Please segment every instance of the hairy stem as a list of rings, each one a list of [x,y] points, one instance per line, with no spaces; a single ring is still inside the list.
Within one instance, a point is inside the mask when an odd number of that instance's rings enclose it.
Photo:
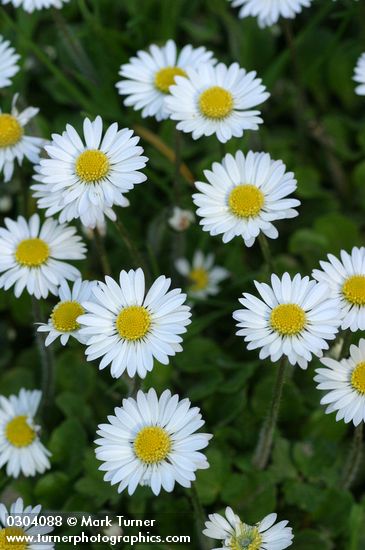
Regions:
[[[111,269],[107,253],[106,251],[104,239],[99,230],[95,227],[94,234],[95,243],[100,263],[104,275],[111,275]]]
[[[267,265],[268,269],[270,273],[274,273],[274,264],[271,253],[268,241],[264,234],[260,232],[258,239],[261,250],[264,260]]]
[[[349,490],[353,484],[356,479],[361,463],[362,459],[363,447],[363,423],[360,423],[354,430],[352,446],[342,474],[342,487],[347,490]]]
[[[279,412],[282,393],[285,378],[285,374],[287,362],[285,356],[283,356],[278,366],[277,375],[273,391],[272,398],[268,414],[261,429],[258,442],[254,454],[252,461],[253,464],[257,469],[262,470],[266,468],[270,457],[272,446],[274,433],[277,422]]]
[[[193,483],[188,494],[194,511],[195,520],[196,524],[196,528],[199,539],[200,545],[201,550],[209,550],[210,547],[207,540],[203,534],[202,531],[205,525],[205,513],[195,486]]]
[[[52,402],[54,393],[54,360],[53,355],[49,347],[46,347],[42,335],[38,332],[35,326],[35,335],[41,363],[41,378],[42,398],[42,402],[41,404],[42,408],[48,408]],[[41,309],[39,301],[32,295],[32,311],[35,324],[43,321]]]

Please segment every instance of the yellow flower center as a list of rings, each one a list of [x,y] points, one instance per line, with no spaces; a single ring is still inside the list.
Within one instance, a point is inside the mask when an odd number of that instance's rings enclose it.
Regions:
[[[6,426],[5,435],[10,444],[17,448],[28,447],[34,440],[36,436],[35,430],[28,424],[27,420],[27,416],[23,415],[13,418]]]
[[[28,544],[25,542],[12,542],[8,537],[20,537],[25,534],[23,529],[18,527],[8,527],[0,530],[0,550],[25,550],[28,548]]]
[[[116,327],[120,336],[125,339],[132,341],[142,339],[147,333],[151,325],[151,317],[148,311],[143,306],[130,306],[121,310],[116,321]]]
[[[195,268],[190,272],[189,277],[192,283],[191,287],[190,287],[192,291],[197,291],[205,289],[207,287],[209,280],[209,275],[207,271],[203,268]]]
[[[84,309],[78,302],[74,301],[65,301],[56,305],[51,315],[51,321],[55,329],[60,332],[71,332],[76,330],[80,328],[77,318],[84,313]]]
[[[231,211],[234,215],[240,218],[248,218],[257,216],[260,212],[264,204],[264,195],[260,189],[253,185],[249,184],[242,184],[233,188],[228,197],[228,204]]]
[[[365,275],[355,275],[348,278],[343,285],[342,292],[344,296],[347,301],[354,305],[363,306],[365,305]]]
[[[138,458],[143,462],[147,464],[155,464],[165,459],[171,450],[171,440],[169,434],[162,428],[157,426],[143,427],[137,435],[134,442],[134,450]]]
[[[185,71],[179,67],[173,66],[169,67],[163,68],[158,71],[155,76],[155,81],[154,79],[155,86],[158,90],[165,94],[169,93],[170,86],[172,86],[175,82],[175,76],[182,76],[186,77],[187,75]]]
[[[281,304],[272,309],[270,321],[272,328],[281,335],[286,336],[299,334],[304,328],[306,324],[306,315],[303,309],[296,304]]]
[[[202,92],[199,98],[199,107],[201,112],[205,117],[215,119],[222,119],[228,116],[231,112],[233,108],[233,96],[229,91],[219,86],[213,86]]]
[[[76,173],[83,182],[90,183],[98,182],[106,177],[110,168],[110,163],[106,154],[99,150],[86,150],[80,154],[76,161]]]
[[[23,240],[19,243],[16,250],[15,255],[16,260],[20,265],[30,267],[38,267],[45,263],[48,259],[50,255],[50,252],[48,244],[40,238],[32,238]]]
[[[21,138],[23,134],[23,129],[17,119],[13,115],[7,114],[0,114],[0,148],[10,147],[18,143]]]
[[[241,528],[241,532],[237,535],[232,538],[229,542],[229,548],[232,550],[259,550],[262,542],[262,538],[257,528],[258,527],[252,527],[248,525],[243,524]]]
[[[360,394],[365,394],[365,362],[360,362],[362,363],[357,364],[351,375],[351,383],[354,389],[355,388]]]

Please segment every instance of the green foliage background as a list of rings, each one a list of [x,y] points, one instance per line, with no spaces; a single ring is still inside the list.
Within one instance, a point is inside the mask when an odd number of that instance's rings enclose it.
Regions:
[[[258,132],[247,133],[243,139],[231,139],[224,151],[264,150],[285,162],[298,178],[297,196],[302,200],[299,217],[279,224],[280,239],[270,242],[280,272],[308,274],[324,255],[364,244],[365,182],[365,122],[364,99],[355,95],[352,75],[356,60],[365,47],[365,2],[317,0],[290,24],[260,31],[254,19],[239,20],[226,0],[72,0],[62,11],[46,10],[28,15],[20,9],[0,9],[1,30],[22,56],[22,67],[11,89],[4,90],[1,99],[4,110],[11,104],[12,92],[20,92],[20,104],[41,107],[32,130],[48,138],[52,132],[61,132],[68,121],[80,130],[83,117],[101,115],[106,123],[117,121],[123,127],[143,126],[173,147],[174,127],[170,121],[158,123],[124,107],[115,89],[120,64],[152,42],[161,44],[171,37],[181,46],[187,43],[212,49],[218,59],[228,64],[235,61],[248,70],[256,69],[273,96],[263,105],[264,124]],[[217,264],[225,266],[233,274],[218,296],[194,305],[192,324],[184,341],[184,349],[167,368],[158,364],[142,384],[143,388],[155,387],[159,392],[168,387],[201,406],[208,430],[215,435],[208,449],[211,469],[199,473],[196,487],[207,512],[219,511],[229,504],[247,523],[255,522],[275,510],[281,519],[288,519],[295,532],[294,550],[359,550],[365,548],[365,519],[364,466],[351,493],[340,489],[341,468],[351,445],[352,429],[324,414],[313,380],[315,362],[305,371],[291,369],[286,385],[271,464],[266,472],[254,472],[250,459],[269,403],[276,365],[258,361],[256,352],[247,352],[241,339],[237,338],[231,314],[242,291],[253,291],[253,278],[264,281],[269,277],[257,245],[247,250],[239,238],[224,246],[218,238],[210,238],[195,224],[184,235],[174,233],[166,223],[178,192],[180,203],[191,210],[193,186],[182,179],[174,186],[174,166],[151,143],[141,140],[150,161],[146,170],[148,181],[129,193],[131,207],[118,212],[154,275],[172,275],[175,284],[184,284],[173,269],[173,260],[180,255],[191,257],[197,247],[215,252]],[[188,493],[181,488],[155,498],[147,488],[139,488],[133,496],[121,495],[103,481],[92,449],[96,428],[129,391],[124,380],[113,381],[108,370],[99,373],[97,365],[85,362],[82,346],[74,342],[65,349],[54,345],[56,371],[54,399],[39,421],[44,427],[42,438],[53,454],[51,471],[35,479],[10,480],[0,471],[3,499],[18,492],[30,503],[40,503],[48,510],[97,512],[105,510],[131,516],[138,514],[158,518],[163,533],[193,534],[192,548],[200,548],[194,528]],[[42,385],[40,361],[35,342],[30,298],[25,295],[17,301],[10,291],[0,293],[0,394],[17,393],[20,387],[36,388]],[[202,179],[202,170],[222,159],[222,149],[213,137],[194,142],[186,134],[182,138],[182,157],[196,179]],[[9,184],[0,184],[1,195],[12,193],[14,200],[12,215],[36,210],[27,190],[31,182],[32,167],[26,162]],[[113,224],[108,225],[106,244],[114,276],[134,263]],[[82,266],[83,277],[93,279],[102,275],[94,242],[88,239],[89,256]],[[42,304],[44,316],[49,316],[54,300]]]

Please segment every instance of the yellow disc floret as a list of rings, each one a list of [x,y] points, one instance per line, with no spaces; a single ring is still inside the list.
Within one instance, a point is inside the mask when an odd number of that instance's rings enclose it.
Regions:
[[[357,364],[351,375],[351,383],[354,389],[356,389],[359,393],[364,394],[365,394],[365,362],[360,362],[362,363]]]
[[[347,279],[343,285],[342,290],[343,295],[348,302],[354,305],[363,306],[365,305],[365,275],[353,275]]]
[[[230,539],[228,547],[232,550],[258,550],[261,548],[262,538],[257,528],[244,524],[243,523],[239,531],[235,536]]]
[[[209,275],[206,269],[202,268],[194,268],[196,269],[192,269],[189,275],[189,279],[190,279],[192,283],[191,287],[190,287],[192,291],[197,291],[204,290],[208,285],[209,279]]]
[[[233,108],[233,96],[229,91],[219,86],[213,86],[202,92],[199,98],[199,108],[201,112],[205,117],[213,119],[223,119],[229,115]]]
[[[24,541],[24,542],[12,539],[12,537],[22,537],[25,533],[23,529],[19,527],[8,527],[0,530],[0,550],[26,550],[28,547],[28,543]]]
[[[27,420],[27,416],[21,415],[14,418],[6,424],[5,432],[5,436],[9,443],[15,447],[20,448],[26,447],[30,445],[34,440],[36,436],[35,430],[28,424]]]
[[[137,457],[143,462],[147,464],[155,464],[165,459],[171,450],[171,440],[169,434],[163,428],[156,426],[149,426],[141,429],[137,435],[134,442],[134,450]]]
[[[169,93],[170,86],[172,86],[175,82],[175,76],[182,76],[186,77],[187,76],[185,71],[179,67],[173,66],[169,66],[161,69],[156,73],[154,82],[156,88],[160,91],[165,94]]]
[[[50,255],[50,252],[48,244],[40,238],[29,238],[31,239],[26,239],[20,242],[17,247],[15,253],[15,258],[18,263],[23,266],[32,267],[38,267],[45,263],[48,259]]]
[[[51,321],[55,329],[60,332],[71,332],[76,330],[80,328],[77,318],[84,313],[83,307],[76,301],[65,301],[56,305],[51,315]]]
[[[149,312],[142,306],[129,306],[122,309],[117,318],[116,323],[116,327],[118,332],[121,337],[127,340],[133,341],[141,339],[147,334],[151,325],[151,317]]]
[[[5,114],[0,114],[0,148],[10,147],[18,143],[21,138],[23,134],[23,129],[17,118],[12,115],[4,113]]]
[[[109,172],[110,166],[109,160],[106,154],[99,150],[89,149],[91,150],[86,150],[80,154],[76,161],[75,169],[78,176],[83,182],[90,183],[95,183],[100,181],[106,177]]]
[[[249,184],[235,186],[230,193],[228,199],[228,204],[231,211],[234,215],[240,218],[245,218],[256,217],[260,212],[264,204],[264,195],[260,189],[253,185]]]
[[[298,304],[280,304],[273,309],[271,313],[270,322],[273,329],[280,334],[284,336],[289,336],[296,335],[302,332],[306,324],[306,315],[303,309]]]

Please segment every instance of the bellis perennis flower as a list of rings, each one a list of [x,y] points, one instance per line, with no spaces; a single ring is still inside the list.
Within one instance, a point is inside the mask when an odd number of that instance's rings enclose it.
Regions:
[[[248,16],[252,16],[257,17],[260,27],[264,27],[271,26],[276,23],[280,17],[292,19],[296,17],[296,15],[302,11],[303,7],[309,7],[314,0],[230,0],[233,7],[239,7],[239,17],[244,18]]]
[[[127,370],[128,375],[132,377],[137,374],[143,379],[153,368],[154,358],[163,364],[169,364],[169,358],[182,350],[182,334],[186,332],[186,327],[190,322],[190,308],[184,304],[187,296],[178,289],[169,290],[172,281],[164,276],[158,277],[146,293],[145,278],[142,269],[120,272],[119,284],[110,277],[105,277],[105,283],[100,282],[98,287],[93,289],[93,301],[82,303],[86,313],[77,319],[82,326],[79,333],[87,344],[86,355],[89,361],[101,358],[99,368],[104,370],[110,363],[112,376],[117,379]]]
[[[265,101],[270,95],[254,71],[248,73],[236,63],[229,66],[220,63],[216,66],[204,64],[195,69],[186,69],[187,77],[179,76],[175,78],[176,84],[170,87],[170,96],[166,98],[165,104],[172,120],[177,121],[177,129],[187,133],[192,133],[193,139],[215,134],[220,142],[225,143],[233,137],[242,137],[245,130],[257,130],[263,121],[260,115],[260,110],[251,110]]]
[[[206,528],[203,532],[207,537],[220,540],[222,545],[214,549],[217,550],[283,550],[292,545],[293,536],[291,527],[287,527],[289,521],[282,521],[275,524],[277,518],[277,514],[273,513],[267,516],[255,525],[250,525],[242,522],[229,506],[225,511],[225,517],[218,514],[213,514],[209,515],[209,520],[205,524]]]
[[[19,71],[19,67],[17,63],[20,57],[16,52],[14,48],[10,44],[10,42],[6,40],[0,34],[0,88],[3,88],[11,84],[11,78]]]
[[[103,462],[99,469],[105,472],[104,480],[117,485],[119,493],[127,488],[130,495],[134,493],[138,485],[150,486],[155,495],[159,495],[161,488],[170,493],[177,483],[188,489],[194,480],[196,470],[209,468],[209,464],[201,450],[205,448],[212,436],[204,433],[194,433],[205,424],[198,407],[192,407],[189,399],[179,400],[179,395],[171,395],[170,390],[165,390],[158,399],[154,389],[150,389],[148,393],[138,392],[136,399],[130,398],[123,400],[123,406],[115,408],[115,416],[108,416],[109,423],[99,425],[96,454],[97,458]]]
[[[353,80],[359,84],[355,89],[356,94],[361,95],[361,96],[365,95],[365,51],[360,57],[355,68],[355,73],[353,79]]]
[[[229,271],[222,267],[214,265],[214,256],[212,253],[205,256],[202,251],[197,250],[194,255],[191,266],[186,258],[179,258],[175,263],[176,270],[187,279],[189,283],[188,292],[189,296],[196,298],[204,298],[210,295],[216,295],[219,291],[219,283],[221,282],[229,276]]]
[[[292,365],[297,364],[305,370],[313,355],[321,357],[324,350],[329,349],[328,340],[335,339],[340,322],[340,316],[338,300],[330,297],[331,293],[328,285],[311,280],[307,277],[302,277],[298,274],[292,279],[286,272],[281,279],[275,275],[271,275],[271,286],[265,283],[254,282],[261,298],[248,293],[243,293],[243,298],[238,301],[245,307],[234,312],[233,316],[237,323],[238,330],[236,335],[243,336],[249,350],[261,348],[259,356],[261,360],[269,357],[273,362],[278,361],[282,356],[286,356]]]
[[[103,123],[100,115],[92,122],[85,118],[83,125],[83,140],[69,123],[62,135],[52,134],[52,143],[44,148],[50,157],[42,160],[36,168],[37,175],[33,178],[41,183],[32,186],[39,208],[45,208],[47,217],[59,213],[60,222],[68,222],[78,217],[84,225],[91,228],[104,224],[104,215],[115,222],[116,216],[112,206],[128,206],[129,202],[124,195],[136,185],[145,181],[147,177],[139,171],[144,168],[148,159],[142,155],[144,149],[138,145],[139,138],[133,135],[133,131],[128,129],[119,129],[117,123],[113,123],[103,135]]]

